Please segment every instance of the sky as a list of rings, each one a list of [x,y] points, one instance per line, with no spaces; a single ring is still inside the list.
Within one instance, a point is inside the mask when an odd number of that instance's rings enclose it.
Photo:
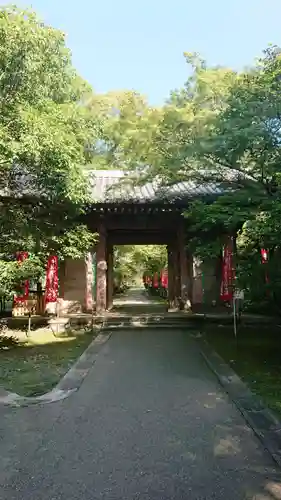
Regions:
[[[181,87],[190,75],[183,56],[184,51],[200,53],[209,65],[220,65],[240,69],[251,64],[270,42],[281,46],[281,0],[122,0],[35,0],[28,2],[13,0],[17,5],[26,7],[31,6],[49,24],[64,31],[67,35],[67,44],[73,53],[73,62],[78,71],[93,87],[98,93],[113,90],[133,89],[146,96],[152,105],[161,105],[169,95],[170,90]],[[0,6],[7,3],[0,0]]]

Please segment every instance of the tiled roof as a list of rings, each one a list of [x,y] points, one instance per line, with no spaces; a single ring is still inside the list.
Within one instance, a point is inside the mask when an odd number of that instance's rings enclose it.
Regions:
[[[114,202],[118,203],[127,202],[143,203],[148,202],[167,201],[165,202],[187,201],[197,197],[212,197],[217,196],[222,193],[222,189],[214,183],[208,183],[199,185],[191,181],[181,182],[164,188],[155,182],[142,185],[133,185],[131,180],[125,172],[118,170],[89,170],[88,173],[90,184],[91,195],[94,201],[98,203],[107,203]]]
[[[118,170],[93,170],[87,169],[85,172],[90,193],[93,203],[114,203],[119,204],[128,202],[137,203],[154,203],[162,201],[168,203],[184,203],[197,197],[213,198],[223,193],[223,189],[217,184],[213,183],[197,184],[191,181],[186,181],[163,187],[158,181],[142,184],[141,182],[133,181],[126,172]],[[36,191],[33,185],[31,176],[16,173],[15,178],[12,182],[11,186],[0,189],[0,197],[12,196],[17,197],[33,196]]]

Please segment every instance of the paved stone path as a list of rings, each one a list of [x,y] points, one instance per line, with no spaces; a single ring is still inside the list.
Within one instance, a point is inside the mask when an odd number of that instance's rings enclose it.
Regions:
[[[40,407],[19,408],[0,408],[0,498],[4,500],[99,500],[201,500],[205,499],[242,500],[281,500],[281,474],[246,424],[242,417],[220,388],[201,357],[197,343],[186,332],[139,329],[135,331],[116,331],[100,352],[96,362],[79,390],[66,400]]]
[[[114,299],[114,306],[126,306],[131,307],[141,305],[152,306],[159,303],[158,297],[153,298],[148,295],[144,288],[136,288],[128,289],[128,291]]]
[[[151,297],[144,289],[134,288],[129,290],[125,293],[114,299],[114,303],[113,312],[124,314],[136,314],[136,315],[145,313],[150,314],[159,313],[165,313],[167,309],[167,305],[166,301],[158,297]]]

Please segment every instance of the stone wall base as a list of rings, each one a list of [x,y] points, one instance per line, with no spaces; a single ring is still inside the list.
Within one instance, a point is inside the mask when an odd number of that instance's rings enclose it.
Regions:
[[[84,312],[83,309],[82,305],[80,301],[71,300],[67,300],[61,299],[60,302],[59,311],[59,315],[72,314],[76,314]]]

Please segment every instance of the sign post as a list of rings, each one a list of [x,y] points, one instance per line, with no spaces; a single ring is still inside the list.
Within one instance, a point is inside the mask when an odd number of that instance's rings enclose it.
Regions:
[[[220,293],[221,301],[228,303],[233,310],[233,321],[234,335],[237,339],[237,320],[240,313],[240,301],[244,299],[244,291],[242,290],[236,289],[235,284],[236,277],[235,266],[233,255],[233,248],[234,246],[233,237],[229,238],[226,244],[223,249],[222,268],[221,295]]]
[[[234,290],[233,297],[233,311],[234,331],[234,335],[236,339],[237,337],[237,319],[240,313],[240,301],[244,300],[244,291],[242,290],[236,289],[238,290]]]
[[[233,315],[234,335],[236,339],[237,337],[237,322],[236,305],[236,298],[234,293],[233,296]]]

